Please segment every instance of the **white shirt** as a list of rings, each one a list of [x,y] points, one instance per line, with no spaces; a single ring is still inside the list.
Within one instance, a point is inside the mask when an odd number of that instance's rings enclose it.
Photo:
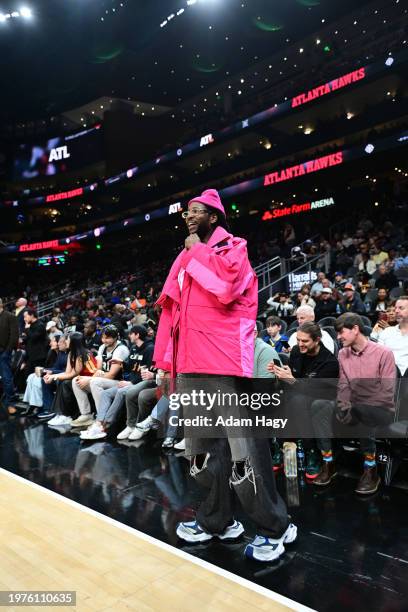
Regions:
[[[378,338],[378,343],[390,348],[394,355],[396,364],[403,376],[408,368],[408,334],[403,335],[398,324],[398,326],[388,327],[381,331]]]
[[[126,345],[122,344],[116,343],[116,345],[107,349],[103,343],[99,348],[97,358],[98,359],[103,362],[103,354],[106,348],[106,355],[105,353],[106,362],[108,365],[108,372],[110,367],[110,362],[112,358],[122,362],[126,361],[129,356],[129,350]]]
[[[317,281],[312,285],[311,290],[311,295],[317,294],[322,292],[323,288],[323,286],[321,282],[319,281]],[[333,286],[330,280],[329,282],[329,287],[332,288]]]
[[[322,342],[325,347],[333,354],[335,353],[335,347],[333,338],[324,330],[322,330]],[[296,330],[289,338],[288,342],[291,349],[295,346],[297,345],[297,339]]]
[[[185,269],[181,268],[178,274],[178,283],[180,288],[180,292],[182,291],[184,279],[185,273]]]

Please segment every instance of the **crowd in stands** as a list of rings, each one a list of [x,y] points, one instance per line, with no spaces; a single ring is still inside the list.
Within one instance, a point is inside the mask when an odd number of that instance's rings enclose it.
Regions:
[[[151,431],[160,429],[164,448],[184,449],[183,432],[170,425],[167,381],[152,362],[155,335],[160,313],[155,303],[160,291],[162,270],[152,267],[157,282],[146,283],[138,276],[127,273],[119,274],[116,283],[106,280],[76,294],[65,296],[66,284],[61,287],[61,300],[51,314],[40,318],[26,297],[16,299],[12,313],[0,306],[0,350],[4,398],[8,414],[29,415],[44,421],[61,433],[77,430],[84,441],[98,440],[109,436],[122,440],[139,440]],[[279,292],[269,298],[266,313],[260,313],[256,331],[254,377],[272,376],[285,381],[289,371],[293,377],[310,375],[302,360],[301,344],[321,347],[318,365],[341,361],[344,331],[349,322],[339,327],[338,323],[350,314],[354,328],[358,328],[356,346],[375,345],[386,347],[392,352],[395,372],[404,378],[408,373],[408,321],[406,228],[387,222],[378,230],[370,219],[363,218],[355,231],[334,235],[330,241],[320,237],[293,248],[297,239],[294,228],[287,223],[282,234],[281,248],[302,262],[328,252],[330,261],[327,272],[317,267],[316,279],[295,293]],[[320,472],[317,450],[313,447],[308,450],[308,476],[317,478]],[[280,447],[275,447],[274,464],[279,467],[282,458]],[[332,481],[334,470],[326,470],[322,485]],[[317,448],[331,458],[332,449],[326,444]],[[378,479],[375,473],[367,486],[376,488]],[[369,446],[366,450],[373,463],[376,450]],[[15,385],[22,398],[17,402]],[[322,267],[327,264],[327,258],[322,258]],[[381,377],[381,373],[375,372],[372,377]]]

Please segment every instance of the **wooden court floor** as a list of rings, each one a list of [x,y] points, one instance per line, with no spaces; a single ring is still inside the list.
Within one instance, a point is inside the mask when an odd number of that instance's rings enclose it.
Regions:
[[[237,583],[226,577],[190,561],[189,555],[179,554],[143,535],[45,490],[0,469],[0,527],[1,547],[0,570],[0,590],[71,590],[76,591],[77,607],[8,607],[7,610],[66,610],[120,612],[124,610],[134,610],[138,612],[171,611],[251,612],[260,610],[278,612],[299,608],[295,603],[287,607],[277,595],[277,601]]]

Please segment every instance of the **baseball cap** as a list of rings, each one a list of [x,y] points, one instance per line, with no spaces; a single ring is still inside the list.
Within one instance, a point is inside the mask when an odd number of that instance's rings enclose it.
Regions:
[[[328,287],[327,288],[323,288],[321,292],[321,293],[325,293],[332,294],[332,289]]]
[[[344,289],[347,290],[347,289],[352,290],[353,290],[354,292],[355,288],[352,283],[349,282],[344,285]]]
[[[48,331],[52,328],[57,326],[57,323],[54,321],[49,321],[46,325],[46,331]]]

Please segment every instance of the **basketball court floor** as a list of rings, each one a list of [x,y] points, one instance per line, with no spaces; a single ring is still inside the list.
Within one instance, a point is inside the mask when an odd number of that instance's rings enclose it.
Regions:
[[[243,519],[247,529],[241,541],[230,543],[215,542],[192,546],[185,545],[174,535],[177,522],[192,518],[199,492],[188,476],[187,461],[181,456],[161,454],[153,439],[125,444],[106,442],[85,444],[73,433],[62,434],[33,419],[17,418],[0,423],[0,531],[2,544],[0,590],[76,591],[76,610],[159,610],[272,610],[379,610],[406,611],[408,598],[408,492],[397,486],[382,489],[374,496],[362,500],[353,493],[353,465],[328,489],[320,490],[303,482],[280,479],[279,486],[288,503],[292,519],[299,526],[299,539],[277,563],[262,564],[245,560],[242,555],[244,545],[254,536],[254,530],[237,506],[237,518]]]

